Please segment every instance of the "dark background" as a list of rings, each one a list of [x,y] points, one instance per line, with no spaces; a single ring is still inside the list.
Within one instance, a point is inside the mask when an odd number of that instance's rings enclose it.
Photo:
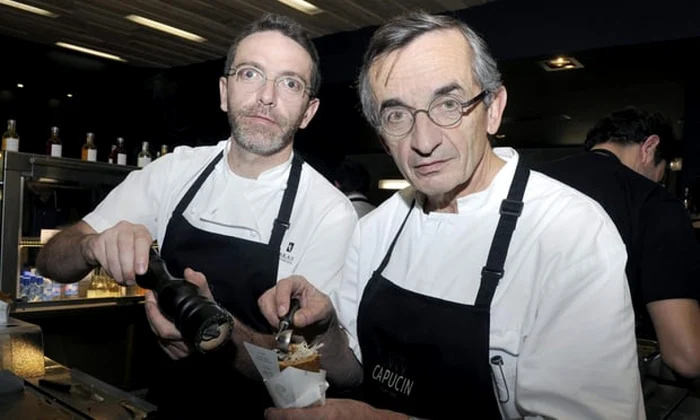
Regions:
[[[580,0],[498,1],[452,13],[471,25],[485,37],[500,65],[510,97],[497,144],[516,147],[527,159],[542,160],[578,149],[587,130],[604,114],[625,105],[638,105],[662,111],[671,117],[683,142],[684,167],[678,186],[694,184],[700,169],[700,156],[697,70],[691,61],[700,48],[700,2],[675,0],[661,2]],[[161,70],[133,67],[64,50],[0,37],[4,62],[0,69],[0,122],[16,118],[23,152],[44,153],[52,124],[60,127],[65,157],[78,157],[87,132],[95,132],[99,160],[105,161],[111,145],[119,135],[126,139],[130,164],[134,164],[141,142],[149,140],[153,154],[161,146],[212,144],[229,136],[226,116],[219,108],[218,80],[225,58],[183,67]],[[345,156],[367,163],[374,178],[399,175],[391,159],[384,154],[375,134],[361,117],[354,83],[363,53],[374,27],[334,34],[315,39],[322,61],[321,108],[309,127],[297,135],[297,148],[311,164],[327,176]],[[585,68],[561,72],[545,72],[537,62],[561,54],[573,55]],[[376,190],[376,182],[370,197],[377,202],[389,194]]]

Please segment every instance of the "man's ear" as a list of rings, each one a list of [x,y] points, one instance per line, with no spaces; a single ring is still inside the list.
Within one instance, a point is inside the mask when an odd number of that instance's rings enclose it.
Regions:
[[[227,88],[227,78],[225,77],[220,77],[219,83],[220,97],[220,107],[222,111],[227,112],[228,112],[228,108],[227,95],[228,95]]]
[[[660,141],[660,136],[653,134],[648,136],[641,145],[641,161],[645,164],[654,165],[654,156]]]
[[[493,95],[493,99],[487,110],[487,132],[492,135],[497,133],[500,126],[507,101],[507,92],[505,87],[501,86]]]
[[[309,102],[304,113],[302,120],[299,126],[300,129],[304,129],[309,123],[312,119],[316,113],[320,104],[320,98],[312,98]]]

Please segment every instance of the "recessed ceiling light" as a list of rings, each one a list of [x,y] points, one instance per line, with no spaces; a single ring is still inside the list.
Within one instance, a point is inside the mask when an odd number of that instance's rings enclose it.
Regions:
[[[69,92],[66,96],[69,98],[72,98],[74,96],[70,93]]]
[[[138,24],[173,35],[192,41],[202,43],[207,41],[207,39],[195,34],[146,18],[134,14],[126,16],[126,19]]]
[[[11,0],[0,0],[0,4],[15,8],[21,10],[32,13],[44,16],[53,18],[57,18],[59,15],[50,11],[15,1]]]
[[[127,61],[118,56],[111,54],[79,46],[67,43],[61,42],[56,42],[56,45],[65,48],[101,57],[117,61],[125,62]]]
[[[558,71],[576,69],[583,68],[583,65],[577,60],[573,57],[565,56],[559,56],[554,58],[546,60],[540,61],[539,64],[547,71]]]
[[[404,179],[381,179],[378,183],[378,188],[384,190],[400,190],[409,186],[409,182]]]
[[[315,15],[320,13],[324,11],[313,4],[304,0],[278,0],[279,2],[304,13],[310,15]]]
[[[24,85],[22,83],[18,83],[17,86],[19,88],[24,88]]]

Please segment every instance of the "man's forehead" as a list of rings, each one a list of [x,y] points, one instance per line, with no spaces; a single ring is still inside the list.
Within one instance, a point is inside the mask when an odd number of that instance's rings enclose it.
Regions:
[[[406,46],[381,56],[369,68],[370,83],[374,94],[378,96],[393,96],[416,90],[431,92],[436,88],[457,81],[465,87],[470,87],[472,82],[471,67],[471,51],[468,43],[460,31],[456,30],[442,30],[429,32],[420,36]]]
[[[239,44],[237,48],[234,63],[247,62],[254,62],[264,66],[274,67],[278,70],[291,71],[308,76],[310,74],[312,66],[312,59],[309,53],[296,41],[277,31],[260,31],[252,34],[244,38]]]

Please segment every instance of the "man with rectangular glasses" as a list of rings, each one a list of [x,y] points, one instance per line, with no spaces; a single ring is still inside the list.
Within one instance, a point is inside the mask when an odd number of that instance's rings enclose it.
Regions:
[[[268,409],[267,419],[441,419],[464,418],[642,419],[645,415],[637,366],[633,312],[625,275],[625,248],[611,220],[597,203],[577,191],[526,167],[512,148],[492,148],[487,137],[499,128],[507,97],[498,69],[483,40],[467,25],[450,17],[413,13],[396,18],[379,28],[371,39],[360,74],[359,90],[365,117],[376,128],[386,148],[411,186],[395,194],[357,224],[339,289],[328,297],[300,276],[282,280],[261,298],[261,308],[271,324],[288,307],[290,296],[300,296],[302,305],[295,318],[298,325],[314,325],[320,331],[321,361],[332,386],[361,386],[362,401],[330,399],[323,407],[287,410]]]
[[[176,327],[160,313],[155,296],[150,290],[145,297],[146,315],[162,349],[172,360],[152,369],[156,381],[149,388],[149,400],[158,404],[159,418],[218,418],[222,412],[233,418],[258,419],[272,402],[242,343],[247,342],[273,348],[272,329],[258,309],[257,299],[281,278],[297,273],[314,280],[316,287],[328,293],[338,284],[345,255],[357,217],[349,200],[319,173],[301,159],[293,148],[295,132],[307,126],[318,110],[320,81],[318,52],[301,25],[283,16],[267,15],[245,27],[231,46],[219,84],[222,110],[227,113],[231,129],[230,137],[211,146],[178,148],[139,171],[134,171],[79,223],[59,234],[41,250],[38,263],[41,273],[64,283],[79,280],[94,267],[101,266],[121,284],[134,284],[135,274],[145,274],[150,248],[155,237],[170,273],[199,285],[202,294],[222,304],[235,316],[233,340],[220,351],[203,355],[189,349]]]

